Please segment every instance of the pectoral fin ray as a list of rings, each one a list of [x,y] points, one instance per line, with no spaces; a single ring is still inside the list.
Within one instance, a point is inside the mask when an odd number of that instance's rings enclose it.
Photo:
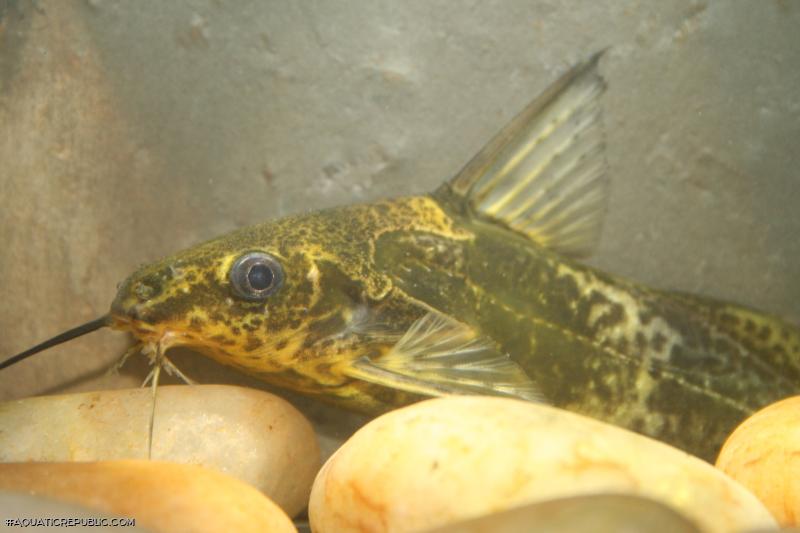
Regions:
[[[437,396],[452,394],[480,394],[516,397],[536,401],[542,401],[542,397],[535,385],[520,366],[497,348],[493,341],[477,334],[471,327],[433,310],[417,320],[387,353],[375,359],[364,357],[357,360],[345,372],[351,377],[397,389],[419,394]]]

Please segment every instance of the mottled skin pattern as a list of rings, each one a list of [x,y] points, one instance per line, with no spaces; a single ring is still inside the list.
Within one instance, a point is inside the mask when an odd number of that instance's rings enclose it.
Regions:
[[[378,360],[414,322],[432,308],[451,316],[489,337],[525,369],[550,403],[630,428],[712,460],[727,434],[753,410],[800,390],[800,337],[797,330],[774,318],[724,303],[645,288],[568,261],[525,238],[472,214],[462,198],[445,185],[436,194],[333,209],[249,227],[183,252],[138,271],[125,282],[111,308],[116,327],[130,330],[144,341],[189,346],[221,362],[268,381],[354,409],[375,413],[419,399],[414,395],[346,377],[343,369],[362,355]],[[264,303],[249,303],[236,298],[228,283],[228,270],[237,257],[248,251],[266,251],[282,261],[286,284]]]
[[[142,340],[189,346],[219,361],[269,382],[366,412],[378,412],[419,399],[400,391],[375,386],[345,377],[340,369],[362,355],[374,356],[389,350],[399,335],[426,311],[395,289],[391,277],[374,266],[375,244],[384,232],[432,232],[444,238],[466,238],[436,204],[426,197],[415,197],[333,209],[249,227],[166,258],[133,274],[121,287],[110,311],[117,328],[132,330]],[[229,285],[228,273],[232,264],[243,252],[264,251],[281,261],[285,274],[284,286],[264,303],[252,303],[236,298]]]

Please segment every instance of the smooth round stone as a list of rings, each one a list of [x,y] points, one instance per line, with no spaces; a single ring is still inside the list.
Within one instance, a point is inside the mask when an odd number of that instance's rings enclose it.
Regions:
[[[84,506],[102,513],[135,518],[136,524],[154,532],[172,532],[217,533],[221,531],[287,533],[296,531],[290,519],[278,506],[256,489],[232,477],[213,470],[197,466],[146,460],[130,460],[87,463],[12,463],[0,464],[0,489],[47,497]]]
[[[716,463],[717,467],[752,491],[772,513],[782,526],[800,526],[800,395],[770,405],[759,411],[743,422],[731,435],[722,447]]]
[[[396,531],[422,530],[539,501],[591,493],[623,492],[641,495],[669,505],[710,533],[772,527],[776,524],[768,512],[753,495],[711,465],[674,448],[623,429],[562,410],[519,400],[472,396],[428,400],[381,416],[363,427],[328,460],[314,481],[309,508],[311,524],[315,532]]]
[[[314,477],[320,466],[320,451],[313,429],[302,414],[280,397],[262,391],[240,387],[217,385],[176,386],[159,386],[155,413],[152,459],[205,466],[231,475],[254,486],[266,494],[291,516],[305,508]],[[139,388],[31,398],[0,403],[0,462],[49,461],[93,461],[147,458],[148,430],[152,401],[150,389]]]
[[[512,509],[428,530],[424,533],[513,533],[524,532],[595,533],[702,533],[695,524],[669,507],[650,499],[637,496],[621,494],[597,494],[562,498],[526,505]]]

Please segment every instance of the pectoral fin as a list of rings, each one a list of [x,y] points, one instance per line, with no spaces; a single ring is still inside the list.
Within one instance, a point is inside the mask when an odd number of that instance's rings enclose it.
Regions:
[[[437,312],[430,312],[416,321],[388,353],[376,359],[364,357],[356,361],[345,373],[351,377],[414,393],[435,396],[451,394],[479,394],[508,396],[542,402],[542,397],[535,385],[520,366],[499,350],[490,339],[476,335],[470,327]]]

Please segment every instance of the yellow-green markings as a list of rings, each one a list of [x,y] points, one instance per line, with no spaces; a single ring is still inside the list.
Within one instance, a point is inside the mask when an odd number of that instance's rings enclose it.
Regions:
[[[798,391],[800,353],[797,330],[780,320],[728,304],[650,289],[589,268],[573,261],[590,250],[599,235],[607,188],[598,101],[605,85],[596,71],[597,57],[572,69],[503,129],[463,170],[432,194],[331,209],[246,228],[180,253],[138,271],[123,285],[111,309],[116,325],[150,341],[183,344],[262,379],[351,408],[377,413],[425,396],[456,393],[497,394],[547,402],[640,431],[712,460],[723,439],[740,420],[762,405]],[[266,253],[282,266],[282,286],[263,300],[246,301],[231,288],[231,271],[238,259],[252,253]]]
[[[264,380],[350,408],[376,413],[428,396],[448,394],[494,394],[547,402],[636,430],[712,460],[726,435],[751,411],[800,390],[800,335],[795,327],[752,310],[694,296],[651,289],[584,266],[575,260],[590,252],[600,233],[608,189],[599,103],[605,84],[597,72],[598,55],[567,72],[505,127],[462,170],[431,194],[336,208],[244,228],[142,268],[123,283],[111,307],[109,325],[135,334],[150,354],[181,344]],[[59,336],[57,342],[103,326],[100,319]],[[50,340],[15,359],[52,344]]]

